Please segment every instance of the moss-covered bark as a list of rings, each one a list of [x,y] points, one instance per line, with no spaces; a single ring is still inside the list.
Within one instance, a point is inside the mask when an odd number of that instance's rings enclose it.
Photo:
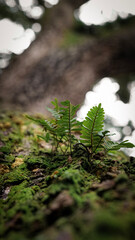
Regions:
[[[13,240],[20,239],[26,240],[30,239],[39,240],[56,240],[54,239],[85,240],[89,239],[96,240],[109,240],[120,239],[125,240],[134,238],[135,214],[135,203],[134,164],[134,159],[126,156],[121,152],[115,152],[111,155],[97,154],[92,161],[91,167],[87,162],[87,156],[79,150],[74,152],[70,162],[68,156],[64,156],[52,153],[49,145],[45,144],[42,140],[38,140],[36,135],[40,133],[43,129],[32,124],[19,113],[2,113],[0,116],[1,121],[0,126],[0,171],[1,175],[0,180],[0,231],[1,239]]]

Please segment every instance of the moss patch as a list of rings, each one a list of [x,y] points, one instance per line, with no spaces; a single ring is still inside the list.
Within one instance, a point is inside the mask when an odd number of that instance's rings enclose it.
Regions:
[[[110,240],[117,239],[126,240],[134,238],[135,215],[135,198],[134,169],[135,159],[126,157],[122,152],[115,152],[111,155],[106,155],[102,154],[95,156],[90,166],[88,163],[87,155],[82,155],[81,150],[75,151],[71,159],[66,155],[53,154],[49,148],[44,144],[37,140],[36,135],[41,131],[40,127],[37,127],[18,113],[1,113],[0,138],[0,170],[1,174],[0,181],[0,229],[1,239],[13,240],[18,239],[28,240],[30,239],[35,240],[46,239],[50,240],[61,239],[69,239],[82,240],[86,239],[101,240]]]

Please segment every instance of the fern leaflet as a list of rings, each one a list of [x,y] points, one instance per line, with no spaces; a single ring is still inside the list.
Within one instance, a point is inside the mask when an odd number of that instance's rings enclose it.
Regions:
[[[126,140],[120,143],[115,142],[111,141],[106,141],[105,139],[103,146],[108,153],[108,151],[119,150],[121,148],[133,148],[134,146],[135,145],[129,142],[127,141],[129,140]]]
[[[61,126],[61,127],[66,134],[67,134],[68,138],[69,145],[70,151],[70,155],[71,153],[71,148],[73,136],[72,137],[72,132],[74,132],[78,130],[80,130],[80,123],[78,122],[77,121],[74,117],[74,114],[75,116],[77,110],[79,107],[79,105],[77,105],[75,106],[70,103],[71,102],[67,100],[60,103],[62,104],[60,105],[65,106],[60,108],[60,113],[61,117],[58,121],[58,125]]]
[[[92,153],[96,151],[96,150],[99,146],[99,145],[102,140],[102,136],[98,133],[101,132],[103,130],[104,122],[103,124],[104,116],[104,111],[100,103],[98,106],[94,106],[88,113],[84,121],[83,121],[81,133],[82,134],[81,137],[80,142],[86,144],[84,145],[90,148]]]

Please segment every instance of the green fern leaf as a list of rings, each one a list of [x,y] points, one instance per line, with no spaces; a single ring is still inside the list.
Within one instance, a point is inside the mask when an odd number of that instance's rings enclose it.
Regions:
[[[58,99],[56,97],[54,101],[52,101],[50,102],[54,105],[54,109],[57,111],[55,112],[59,112],[59,110]]]
[[[58,113],[57,110],[53,109],[47,107],[47,109],[52,115],[55,119],[56,120],[58,120],[60,117],[59,111]]]
[[[55,132],[53,131],[55,130],[53,125],[50,121],[42,119],[37,119],[30,116],[26,115],[27,118],[40,125],[44,128],[45,131],[47,131],[47,130],[51,132]]]
[[[74,128],[77,127],[77,129],[80,125],[79,123],[74,116],[75,116],[76,112],[78,109],[80,105],[77,105],[75,106],[70,103],[71,102],[67,100],[62,102],[61,101],[61,105],[65,106],[63,107],[61,107],[60,110],[61,119],[58,122],[61,127],[64,127],[65,131],[70,132],[75,131]]]
[[[72,132],[75,132],[76,130],[80,130],[79,127],[80,126],[76,119],[74,117],[79,107],[79,105],[77,105],[75,106],[70,103],[71,102],[67,100],[62,102],[61,101],[61,105],[64,107],[60,107],[60,114],[61,118],[57,121],[57,123],[60,129],[62,129],[62,131],[66,133],[64,134],[68,136],[68,140],[70,149],[70,154],[71,152],[71,150],[72,138],[73,140],[72,136]]]
[[[131,143],[127,140],[124,141],[120,143],[118,143],[111,141],[105,141],[103,146],[107,152],[110,151],[114,150],[118,150],[122,148],[131,148],[135,147],[135,145]]]
[[[84,144],[86,146],[90,147],[92,152],[95,152],[101,140],[101,136],[98,133],[102,131],[103,130],[104,122],[103,124],[104,118],[104,111],[102,107],[101,108],[101,103],[97,106],[95,106],[88,112],[86,117],[84,121],[83,121],[81,133],[82,134],[81,137],[80,142]]]
[[[54,108],[53,109],[48,107],[47,108],[47,109],[52,115],[55,119],[56,120],[58,120],[60,117],[60,108],[59,107],[57,98],[56,97],[54,101],[51,101],[51,102],[54,106]]]
[[[51,138],[49,133],[47,132],[45,136],[37,135],[37,137],[42,139],[48,143],[49,142]]]

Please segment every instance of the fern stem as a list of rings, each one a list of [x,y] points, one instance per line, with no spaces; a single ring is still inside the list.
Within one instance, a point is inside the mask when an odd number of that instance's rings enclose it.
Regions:
[[[70,121],[71,115],[71,103],[69,101],[69,142],[70,154],[71,156],[71,125]]]
[[[91,162],[90,155],[90,153],[87,147],[88,146],[86,146],[82,143],[77,143],[74,145],[75,147],[80,145],[85,148],[86,152],[87,152],[88,162]]]
[[[96,119],[98,114],[99,108],[98,108],[93,122],[91,136],[91,152],[93,155],[93,131]]]
[[[103,136],[102,136],[99,141],[93,153],[95,153],[97,149],[102,141],[102,139],[105,137]]]

